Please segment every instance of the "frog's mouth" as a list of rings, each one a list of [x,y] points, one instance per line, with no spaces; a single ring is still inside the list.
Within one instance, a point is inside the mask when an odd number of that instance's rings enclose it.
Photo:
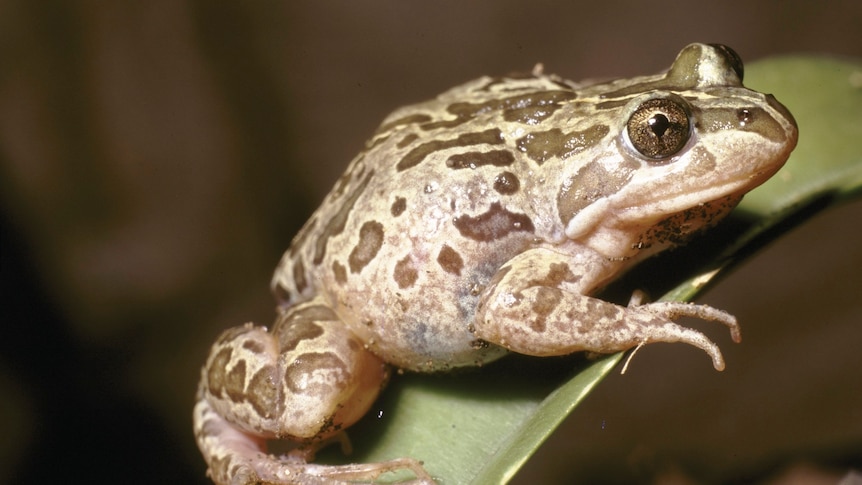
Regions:
[[[783,166],[785,160],[770,166],[766,169],[740,177],[726,178],[719,183],[715,183],[695,189],[671,181],[670,190],[662,190],[658,188],[645,193],[640,203],[631,205],[627,204],[620,206],[617,210],[621,219],[639,219],[648,214],[653,214],[658,218],[727,198],[741,199],[743,195],[765,182]]]
[[[614,209],[615,218],[625,223],[644,222],[651,220],[655,223],[660,220],[675,214],[684,213],[695,213],[696,209],[719,204],[732,204],[731,208],[737,204],[745,194],[766,181],[786,163],[787,156],[780,161],[766,166],[756,172],[733,177],[727,177],[717,183],[713,182],[705,186],[693,188],[670,177],[651,190],[642,191],[639,203],[631,204],[626,202],[633,199],[619,197],[618,201],[627,201]]]

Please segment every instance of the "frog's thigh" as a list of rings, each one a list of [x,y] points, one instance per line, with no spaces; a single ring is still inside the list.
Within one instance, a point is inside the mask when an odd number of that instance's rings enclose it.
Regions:
[[[383,360],[368,350],[365,346],[321,299],[315,299],[289,309],[278,319],[272,332],[279,344],[279,375],[283,380],[285,388],[285,407],[282,426],[287,427],[298,421],[307,422],[320,430],[315,436],[319,438],[328,436],[353,424],[367,412],[388,380],[389,367]],[[330,429],[320,428],[320,418],[325,418]]]
[[[352,424],[367,412],[388,377],[388,368],[378,357],[366,350],[362,344],[343,324],[330,309],[317,299],[291,308],[279,316],[271,333],[249,324],[225,331],[213,347],[202,377],[202,392],[214,411],[239,428],[259,436],[298,439],[325,438]]]
[[[538,356],[563,355],[579,351],[607,353],[624,350],[646,343],[684,341],[716,353],[715,345],[698,332],[678,325],[662,314],[649,311],[648,306],[625,307],[581,294],[585,285],[580,278],[590,278],[593,270],[587,261],[583,267],[576,267],[564,255],[545,249],[536,249],[521,254],[506,264],[494,278],[479,302],[475,325],[477,337],[502,346],[515,352]]]

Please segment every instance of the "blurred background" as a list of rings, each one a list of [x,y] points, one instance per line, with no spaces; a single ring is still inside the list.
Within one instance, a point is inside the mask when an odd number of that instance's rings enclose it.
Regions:
[[[274,266],[295,233],[383,117],[397,106],[430,98],[448,88],[481,75],[530,70],[536,62],[567,78],[621,77],[656,72],[669,66],[680,47],[694,40],[730,44],[745,60],[799,53],[862,57],[862,3],[855,1],[602,2],[518,1],[214,2],[171,0],[128,2],[0,1],[0,228],[2,239],[2,334],[0,346],[0,483],[49,483],[78,477],[92,483],[208,483],[191,433],[191,412],[198,375],[208,348],[221,329],[247,321],[269,324],[274,314],[268,283]],[[626,376],[613,375],[591,395],[518,476],[514,483],[619,483],[776,482],[799,477],[831,483],[850,469],[862,469],[862,300],[858,297],[862,278],[862,202],[827,211],[760,254],[701,300],[737,314],[743,324],[745,343],[734,347],[725,336],[717,337],[728,360],[728,371],[715,373],[699,351],[670,345],[640,352]]]

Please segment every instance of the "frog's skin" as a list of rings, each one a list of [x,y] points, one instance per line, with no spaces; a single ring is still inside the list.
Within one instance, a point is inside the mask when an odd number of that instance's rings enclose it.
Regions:
[[[693,232],[714,224],[735,206],[743,194],[766,180],[783,165],[796,143],[797,129],[791,114],[772,97],[742,87],[742,63],[731,49],[695,43],[683,49],[667,73],[584,86],[536,71],[527,76],[484,77],[449,90],[433,100],[395,110],[378,129],[295,239],[278,265],[271,284],[280,306],[272,331],[249,324],[225,331],[215,343],[203,370],[195,413],[195,434],[215,483],[324,483],[373,478],[386,471],[409,467],[423,484],[433,481],[417,461],[407,458],[369,465],[326,466],[307,463],[317,446],[357,421],[369,408],[388,379],[390,366],[422,372],[485,364],[511,351],[536,356],[562,355],[578,351],[615,352],[654,342],[684,342],[706,351],[718,371],[725,367],[719,348],[700,332],[673,323],[679,316],[692,316],[726,325],[737,342],[740,328],[732,315],[703,305],[663,302],[619,306],[590,296],[639,261],[684,241]],[[264,439],[291,439],[301,446],[285,458],[266,455]]]

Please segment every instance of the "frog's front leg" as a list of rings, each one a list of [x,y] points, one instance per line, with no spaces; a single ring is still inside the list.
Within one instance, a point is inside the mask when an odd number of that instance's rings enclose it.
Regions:
[[[718,346],[700,332],[674,323],[674,319],[686,316],[715,321],[729,327],[734,341],[740,341],[739,327],[734,316],[708,306],[677,302],[658,302],[642,304],[636,296],[627,307],[587,296],[604,277],[610,267],[606,260],[593,253],[580,251],[577,260],[548,248],[537,248],[525,252],[514,258],[501,268],[486,288],[477,307],[475,333],[477,337],[519,353],[538,356],[563,355],[579,351],[608,353],[625,350],[652,342],[684,342],[704,350],[712,359],[714,368],[724,370],[724,361]]]
[[[367,350],[322,300],[317,299],[291,308],[279,316],[272,331],[248,324],[225,331],[214,344],[202,373],[194,415],[196,440],[209,466],[208,474],[217,484],[287,484],[346,483],[352,480],[372,480],[384,472],[410,468],[421,483],[433,483],[418,461],[406,458],[382,463],[330,466],[307,463],[320,445],[341,433],[365,414],[388,379],[390,369],[380,358]],[[295,441],[299,447],[284,457],[275,457],[266,453],[266,439],[285,439]]]

